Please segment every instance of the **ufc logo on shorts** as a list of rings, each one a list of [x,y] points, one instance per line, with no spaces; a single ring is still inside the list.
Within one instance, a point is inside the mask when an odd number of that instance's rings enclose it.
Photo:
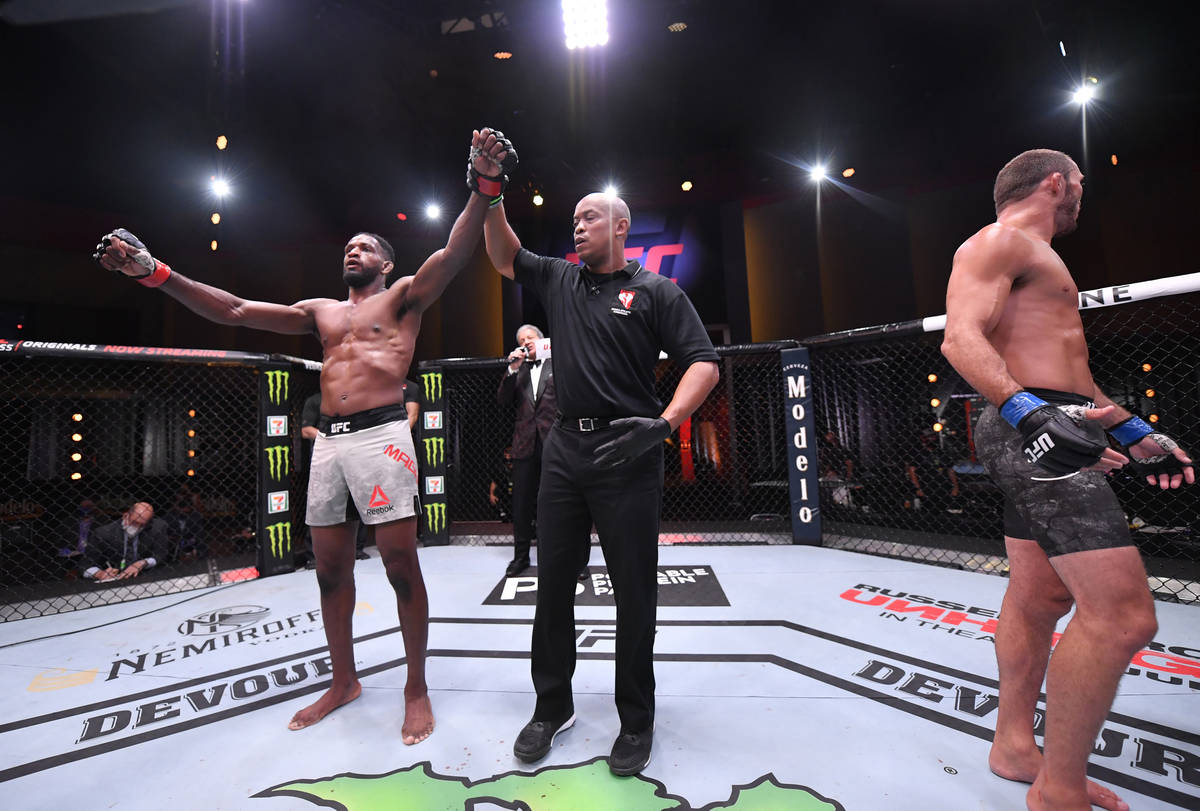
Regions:
[[[349,431],[350,424],[349,421],[330,423],[330,434],[344,433]]]
[[[1049,433],[1044,433],[1034,439],[1024,450],[1032,464],[1036,464],[1039,458],[1054,447],[1054,442]]]

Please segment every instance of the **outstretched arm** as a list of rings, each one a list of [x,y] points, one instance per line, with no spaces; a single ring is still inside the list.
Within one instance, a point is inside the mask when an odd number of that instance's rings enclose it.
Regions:
[[[274,303],[246,300],[224,290],[187,278],[151,256],[143,243],[124,229],[119,229],[103,238],[94,257],[103,268],[135,278],[147,286],[158,287],[193,311],[215,323],[248,327],[286,334],[302,334],[316,332],[311,299],[289,306]]]
[[[489,204],[499,204],[507,181],[507,174],[516,164],[516,154],[510,142],[501,133],[485,129],[473,132],[472,145],[468,166],[468,186],[472,191],[470,199],[455,223],[445,247],[431,255],[417,272],[407,290],[396,294],[403,295],[408,308],[423,312],[438,298],[454,277],[469,261],[477,245]]]

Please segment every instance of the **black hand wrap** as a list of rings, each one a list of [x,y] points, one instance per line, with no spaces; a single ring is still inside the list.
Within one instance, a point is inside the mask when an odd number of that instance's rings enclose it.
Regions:
[[[127,230],[122,228],[117,228],[102,238],[92,256],[93,260],[98,264],[105,251],[111,244],[112,238],[116,237],[141,252],[132,257],[140,264],[146,268],[146,272],[139,276],[131,276],[131,278],[138,279],[145,278],[153,274],[156,268],[156,263],[144,244],[137,237]],[[115,270],[111,272],[121,272]]]
[[[1172,452],[1180,447],[1172,438],[1162,433],[1153,432],[1144,437],[1153,441],[1163,450],[1163,454],[1140,458],[1135,457],[1132,453],[1127,450],[1127,454],[1131,460],[1131,466],[1135,475],[1156,477],[1160,474],[1171,476],[1183,473],[1185,468],[1193,466],[1180,461]]]
[[[597,448],[596,466],[602,468],[611,468],[632,461],[669,437],[671,433],[671,427],[668,421],[662,418],[630,417],[613,420],[609,429],[619,433],[615,438]]]
[[[1108,444],[1095,440],[1085,432],[1069,417],[1054,405],[1043,405],[1029,412],[1016,426],[1024,438],[1022,449],[1028,460],[1043,470],[1057,476],[1065,476],[1093,464],[1099,460]]]
[[[482,152],[476,147],[472,148],[468,158],[467,177],[467,185],[470,190],[496,202],[501,197],[509,182],[511,173],[517,168],[519,161],[517,153],[511,142],[497,129],[491,133],[502,146],[506,154],[498,165],[499,173],[493,176],[480,174],[474,167],[474,158]]]

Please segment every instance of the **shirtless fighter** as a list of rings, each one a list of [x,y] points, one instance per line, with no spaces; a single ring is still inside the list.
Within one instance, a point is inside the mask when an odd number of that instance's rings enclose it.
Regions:
[[[352,520],[348,495],[365,522],[374,526],[375,539],[396,597],[408,668],[402,741],[411,745],[427,738],[435,726],[424,675],[428,622],[428,601],[416,553],[416,469],[384,452],[390,444],[403,449],[400,459],[416,459],[404,404],[403,389],[423,314],[470,258],[479,240],[488,205],[500,198],[518,156],[502,133],[494,132],[470,151],[467,184],[474,193],[454,224],[445,247],[432,254],[414,274],[386,287],[394,267],[392,247],[382,238],[368,233],[356,233],[345,246],[342,275],[348,287],[347,300],[309,299],[290,305],[245,300],[228,292],[184,277],[150,255],[144,244],[121,228],[104,237],[94,256],[103,268],[135,278],[144,286],[157,287],[209,321],[288,334],[315,333],[323,346],[320,435],[316,437],[309,483],[307,521],[312,530],[323,620],[332,662],[332,685],[316,702],[294,714],[289,729],[305,728],[362,693],[354,665],[352,631],[356,521]],[[383,508],[368,506],[378,485],[390,503]]]
[[[988,765],[999,777],[1033,783],[1025,798],[1030,809],[1129,809],[1111,790],[1086,780],[1087,760],[1130,658],[1153,638],[1157,625],[1146,573],[1106,474],[1129,463],[1152,485],[1167,489],[1196,480],[1191,460],[1174,441],[1120,407],[1095,386],[1090,370],[1075,281],[1049,242],[1075,229],[1084,179],[1074,160],[1059,151],[1033,150],[1015,157],[1000,171],[993,189],[997,220],[968,239],[956,252],[947,292],[947,322],[942,352],[955,368],[991,405],[980,417],[975,435],[978,455],[1005,498],[1005,539],[1011,574],[995,639],[1000,683],[997,725]],[[1035,705],[1047,670],[1044,757],[1034,741]],[[1052,635],[1058,620],[1075,604],[1075,612],[1050,658]],[[1105,431],[1126,451],[1123,455],[1107,445]]]

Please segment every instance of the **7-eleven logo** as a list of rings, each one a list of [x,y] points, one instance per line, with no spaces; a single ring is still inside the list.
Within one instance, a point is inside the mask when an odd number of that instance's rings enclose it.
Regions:
[[[635,292],[622,289],[617,296],[625,309],[629,309],[635,297]]]
[[[375,485],[369,501],[368,507],[374,508],[392,504],[379,485]]]

